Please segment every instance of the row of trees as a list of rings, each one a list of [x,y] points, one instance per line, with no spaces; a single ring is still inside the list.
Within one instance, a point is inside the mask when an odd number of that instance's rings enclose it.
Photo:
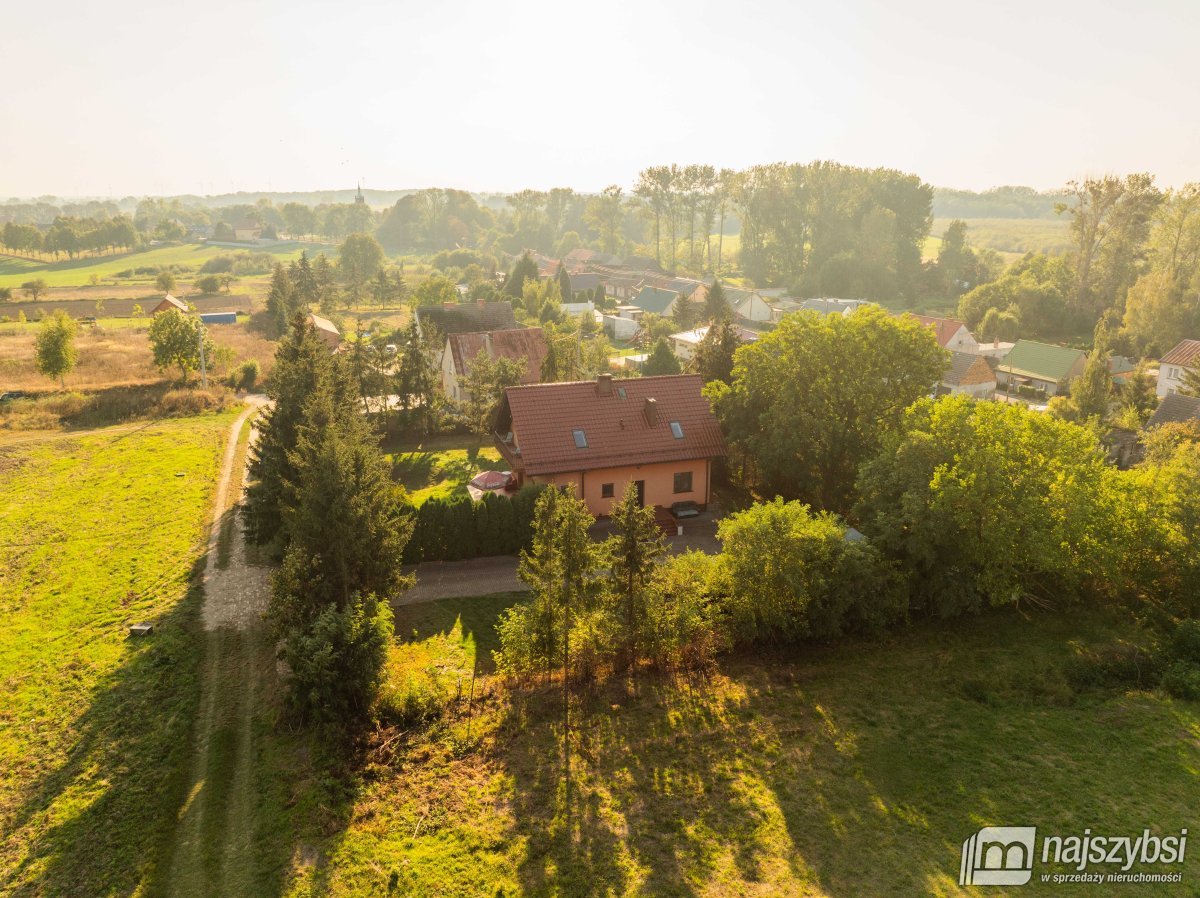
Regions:
[[[114,251],[118,249],[132,249],[144,240],[131,220],[124,216],[85,219],[58,216],[46,230],[31,224],[6,223],[0,233],[0,243],[14,253],[51,254],[57,259],[63,254],[72,259],[84,252]]]
[[[410,583],[401,570],[402,557],[413,527],[372,428],[355,401],[355,386],[345,364],[329,352],[303,314],[296,316],[278,349],[271,390],[274,405],[264,413],[260,439],[252,451],[245,517],[248,539],[272,546],[283,558],[273,580],[268,617],[288,674],[287,703],[294,716],[328,734],[341,734],[368,719],[392,636],[392,614],[387,602]]]

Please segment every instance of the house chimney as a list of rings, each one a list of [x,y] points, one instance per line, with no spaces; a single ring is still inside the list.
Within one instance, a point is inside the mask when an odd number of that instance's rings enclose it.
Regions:
[[[477,298],[476,303],[478,307],[483,308],[486,304],[486,299],[482,298]]]
[[[645,399],[643,413],[648,426],[653,427],[657,426],[658,416],[657,400],[649,397]]]
[[[443,302],[443,308],[452,310],[457,308],[458,303],[452,302]]]
[[[597,376],[598,395],[604,396],[608,396],[612,394],[612,384],[613,378],[612,374],[606,373],[602,373]]]

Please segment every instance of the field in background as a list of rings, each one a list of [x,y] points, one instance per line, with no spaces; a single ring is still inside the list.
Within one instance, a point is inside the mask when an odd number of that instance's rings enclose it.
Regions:
[[[1085,647],[1138,634],[1083,609],[1026,618],[1008,611],[943,625],[924,623],[880,642],[848,640],[838,645],[725,659],[712,675],[670,683],[647,675],[634,689],[598,687],[573,711],[575,734],[572,797],[566,800],[561,777],[561,695],[555,688],[523,698],[497,694],[483,655],[494,643],[493,616],[517,596],[493,596],[398,609],[396,629],[411,659],[467,692],[469,671],[479,662],[474,705],[458,702],[447,719],[371,771],[336,829],[314,846],[315,863],[301,864],[287,894],[453,896],[573,895],[790,896],[975,895],[957,886],[961,841],[984,824],[1033,823],[1051,832],[1170,832],[1189,825],[1200,757],[1200,708],[1147,692],[1074,689],[1065,675],[1066,664]],[[1156,886],[1156,895],[1191,895],[1200,865],[1190,856],[1180,885]],[[1055,895],[1088,896],[1091,885],[1055,885]]]
[[[967,225],[967,239],[975,246],[996,250],[1009,262],[1014,261],[1028,252],[1042,252],[1054,255],[1063,254],[1070,251],[1069,219],[964,219]],[[938,218],[933,221],[930,239],[939,242],[952,219]],[[926,244],[925,253],[927,258],[936,257],[936,244]]]
[[[75,390],[149,383],[178,378],[178,370],[168,370],[165,374],[155,367],[147,333],[148,319],[141,319],[141,326],[107,328],[96,330],[82,326],[76,340],[78,363],[76,369],[66,377],[66,389]],[[0,389],[46,391],[58,389],[58,385],[37,372],[35,365],[35,343],[38,327],[28,325],[18,333],[0,333]],[[275,344],[243,324],[211,327],[210,332],[218,349],[225,346],[229,352],[229,364],[235,365],[245,359],[258,359],[265,378],[273,362]],[[219,358],[211,360],[213,367],[210,372],[218,376],[228,367]],[[14,324],[0,325],[0,330],[20,327]]]
[[[201,647],[194,637],[199,594],[188,589],[193,568],[200,556],[221,456],[234,412],[94,432],[74,437],[57,435],[0,449],[0,894],[134,894],[147,883],[163,862],[175,815],[183,801],[183,766],[191,757],[191,724],[196,708]],[[125,628],[133,621],[154,621],[156,632],[145,640],[129,640]]]
[[[87,285],[93,275],[103,280],[114,279],[118,272],[141,267],[187,266],[197,271],[204,261],[215,256],[241,252],[266,253],[283,262],[298,258],[303,250],[313,257],[321,251],[331,255],[337,250],[332,245],[289,243],[272,246],[253,246],[237,247],[190,243],[181,245],[158,247],[128,254],[45,263],[0,255],[0,286],[19,288],[20,284],[40,277],[53,287]],[[155,275],[139,275],[134,277],[114,280],[117,285],[135,284],[140,282],[153,283]]]

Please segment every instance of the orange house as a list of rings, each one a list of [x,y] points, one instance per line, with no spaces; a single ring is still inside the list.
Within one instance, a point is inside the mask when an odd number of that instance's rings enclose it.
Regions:
[[[607,516],[630,482],[635,485],[642,505],[668,507],[688,501],[704,509],[709,501],[713,460],[726,454],[721,430],[702,391],[703,380],[697,375],[660,376],[616,380],[608,373],[590,381],[508,387],[496,416],[495,443],[509,464],[518,486],[528,483],[570,485],[595,516]]]

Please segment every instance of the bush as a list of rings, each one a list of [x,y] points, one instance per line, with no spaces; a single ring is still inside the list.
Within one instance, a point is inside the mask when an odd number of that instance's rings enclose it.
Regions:
[[[1181,660],[1173,663],[1167,668],[1163,676],[1161,685],[1166,692],[1176,698],[1194,701],[1200,700],[1200,665]]]
[[[532,536],[532,508],[544,486],[525,486],[510,499],[489,493],[478,503],[466,497],[455,497],[448,500],[437,497],[429,499],[418,508],[411,508],[409,512],[415,519],[413,535],[405,549],[404,560],[408,565],[425,561],[458,560],[500,554],[514,554],[529,546]]]
[[[1173,634],[1167,650],[1171,658],[1194,665],[1200,666],[1200,620],[1188,619],[1180,623]]]
[[[878,629],[903,615],[905,602],[892,569],[870,543],[846,541],[846,527],[833,514],[815,513],[801,503],[778,500],[758,505],[722,520],[717,533],[723,545],[722,561],[727,610],[734,637],[745,642],[833,637],[852,629]]]
[[[261,372],[260,366],[257,360],[250,359],[242,362],[228,377],[229,386],[237,390],[250,391],[256,384]]]
[[[202,293],[207,294],[214,294],[219,292],[221,283],[219,278],[214,274],[210,274],[197,277],[193,285]]]

